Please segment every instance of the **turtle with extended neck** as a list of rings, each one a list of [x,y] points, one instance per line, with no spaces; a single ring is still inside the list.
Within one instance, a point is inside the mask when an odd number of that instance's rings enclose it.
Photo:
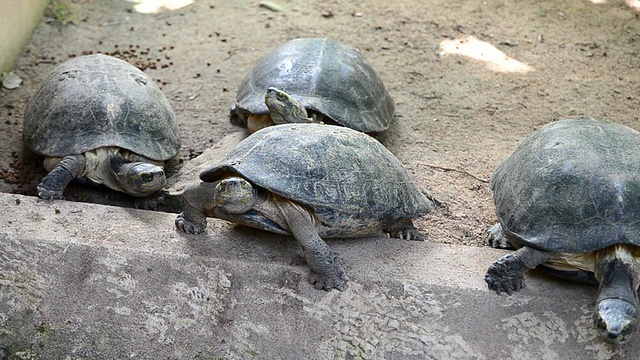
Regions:
[[[250,132],[254,132],[266,126],[283,123],[292,119],[285,119],[274,117],[265,101],[265,94],[269,88],[276,88],[300,104],[300,116],[292,118],[304,122],[308,121],[343,126],[374,135],[386,130],[392,121],[395,108],[394,102],[381,79],[375,71],[357,50],[347,45],[325,38],[300,38],[289,41],[262,58],[253,68],[245,78],[239,88],[235,103],[231,112],[232,123],[248,127]]]
[[[640,314],[637,290],[640,282],[640,161],[637,156],[640,152],[640,132],[623,125],[587,118],[562,120],[546,125],[526,139],[495,171],[490,183],[499,223],[490,229],[489,239],[493,247],[519,249],[500,258],[488,269],[485,279],[490,289],[510,294],[524,287],[524,271],[538,267],[549,273],[567,279],[599,285],[593,317],[596,329],[601,338],[610,343],[619,344],[629,339],[636,329]]]

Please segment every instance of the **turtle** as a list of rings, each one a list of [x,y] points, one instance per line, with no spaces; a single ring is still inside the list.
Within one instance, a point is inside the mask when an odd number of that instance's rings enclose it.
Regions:
[[[640,132],[624,125],[588,117],[579,117],[549,123],[524,140],[510,156],[501,163],[492,176],[490,186],[499,222],[489,230],[489,241],[493,247],[518,249],[494,261],[487,271],[485,279],[490,289],[510,294],[524,287],[524,272],[537,267],[555,276],[570,280],[598,285],[598,289],[593,319],[597,333],[604,341],[614,344],[621,344],[629,339],[637,327],[640,314],[637,290],[640,282],[640,158]]]
[[[86,179],[141,199],[153,198],[165,184],[164,162],[177,155],[180,147],[179,128],[172,108],[165,96],[151,78],[130,63],[108,55],[94,54],[70,59],[58,65],[29,100],[24,117],[23,142],[26,149],[45,158],[43,164],[48,173],[37,186],[38,196],[46,200],[64,199],[63,191],[73,179]]]
[[[395,112],[395,105],[383,82],[377,73],[357,50],[345,44],[326,38],[296,38],[285,43],[261,59],[246,76],[239,87],[235,103],[231,110],[231,122],[237,125],[247,126],[251,133],[268,125],[290,123],[303,123],[310,122],[340,125],[374,135],[378,134],[388,128]],[[273,100],[279,98],[295,105],[295,107],[278,107]]]
[[[423,237],[411,221],[429,212],[432,203],[417,187],[396,157],[373,137],[345,127],[323,124],[284,124],[264,128],[249,136],[232,149],[218,162],[205,169],[199,174],[200,182],[184,190],[182,197],[182,211],[174,222],[179,231],[195,234],[203,232],[206,226],[206,217],[214,217],[251,227],[284,235],[293,235],[302,247],[310,273],[309,281],[319,290],[346,289],[347,278],[336,256],[323,239],[328,238],[355,238],[381,235],[386,232],[393,238],[421,241]]]

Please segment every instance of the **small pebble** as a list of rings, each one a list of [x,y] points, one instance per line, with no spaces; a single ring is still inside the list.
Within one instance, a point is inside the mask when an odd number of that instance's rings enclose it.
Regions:
[[[7,89],[11,90],[15,89],[21,85],[22,84],[22,80],[19,76],[12,72],[8,72],[10,73],[3,73],[2,76],[2,86]]]
[[[259,4],[259,6],[275,12],[279,12],[283,10],[283,8],[279,5],[273,2],[269,1],[261,1]]]

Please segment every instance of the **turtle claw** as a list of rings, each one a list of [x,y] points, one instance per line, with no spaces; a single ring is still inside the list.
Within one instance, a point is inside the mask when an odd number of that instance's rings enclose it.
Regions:
[[[406,220],[396,224],[391,227],[383,230],[389,233],[390,237],[395,238],[406,240],[420,241],[424,241],[424,237],[413,224],[412,220]]]
[[[424,239],[421,233],[415,228],[408,228],[406,229],[401,229],[394,231],[390,233],[390,237],[406,240],[419,241],[424,241]]]
[[[329,249],[330,253],[323,257],[307,258],[307,262],[310,268],[309,282],[318,290],[322,290],[329,291],[335,288],[341,291],[346,290],[347,277],[344,271],[338,262],[338,257]]]
[[[192,234],[199,234],[205,231],[206,224],[197,224],[190,221],[185,218],[184,213],[180,213],[176,218],[175,223],[176,228],[181,231],[185,233]]]
[[[63,192],[61,191],[57,191],[48,189],[44,187],[42,183],[37,186],[37,192],[39,197],[45,200],[51,201],[56,200],[64,200]]]
[[[488,231],[488,235],[487,239],[489,243],[493,248],[502,249],[514,249],[514,248],[505,236],[503,232],[500,223],[493,225]]]
[[[315,289],[321,290],[330,291],[335,288],[340,291],[346,290],[347,286],[347,281],[346,274],[340,266],[336,266],[335,270],[323,274],[317,273],[312,270],[309,276],[309,282],[313,285]]]
[[[522,273],[516,274],[512,272],[506,264],[499,260],[490,266],[485,276],[485,281],[488,285],[488,288],[495,291],[499,296],[502,292],[506,292],[509,296],[525,287],[524,277]]]

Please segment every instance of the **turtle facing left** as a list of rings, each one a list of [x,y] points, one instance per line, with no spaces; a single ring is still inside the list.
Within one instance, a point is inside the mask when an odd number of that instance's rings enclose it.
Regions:
[[[399,161],[381,144],[371,136],[345,127],[319,124],[287,124],[266,127],[249,136],[232,149],[222,160],[200,173],[200,182],[185,189],[182,198],[182,212],[175,221],[177,229],[187,233],[200,233],[205,230],[207,217],[215,217],[244,225],[285,235],[293,235],[300,244],[311,272],[310,281],[318,290],[345,289],[347,279],[336,256],[323,239],[328,238],[353,238],[375,236],[388,232],[392,237],[410,240],[422,240],[422,236],[411,221],[431,211],[431,202],[417,187]]]
[[[359,131],[374,135],[381,133],[389,127],[395,113],[395,103],[378,74],[362,55],[354,47],[326,38],[299,38],[288,41],[259,60],[240,85],[234,106],[231,111],[231,123],[247,127],[252,133],[268,125],[291,123],[321,123],[344,126]]]

